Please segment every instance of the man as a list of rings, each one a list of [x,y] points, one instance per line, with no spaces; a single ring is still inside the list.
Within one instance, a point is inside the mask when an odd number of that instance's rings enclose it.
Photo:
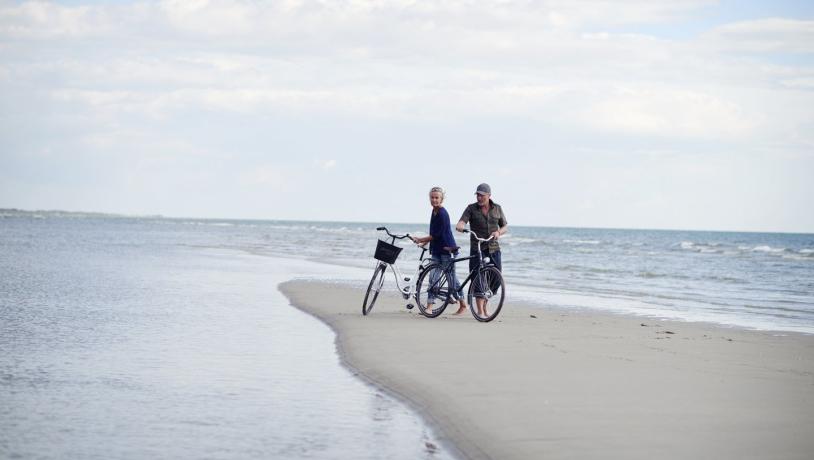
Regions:
[[[498,269],[502,271],[501,254],[498,240],[507,230],[508,224],[501,206],[491,201],[491,189],[488,184],[484,183],[477,186],[475,194],[478,201],[467,206],[456,226],[456,230],[462,231],[467,223],[471,224],[469,229],[480,238],[488,238],[491,234],[495,238],[480,248],[477,240],[470,238],[470,256],[477,256],[479,250],[483,252],[484,257],[489,256]],[[479,315],[486,317],[485,304],[485,298],[476,298]],[[469,259],[470,273],[478,264],[477,259]]]

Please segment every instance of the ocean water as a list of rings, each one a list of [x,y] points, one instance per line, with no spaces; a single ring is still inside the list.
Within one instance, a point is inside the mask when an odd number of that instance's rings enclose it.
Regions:
[[[368,459],[452,459],[454,451],[440,443],[423,421],[403,403],[356,378],[338,362],[332,331],[315,319],[291,307],[276,286],[287,279],[314,277],[342,282],[362,276],[354,269],[312,263],[304,260],[256,255],[255,246],[270,246],[280,239],[279,232],[257,239],[237,226],[199,225],[186,222],[142,219],[13,217],[0,218],[0,458],[43,459],[253,459],[349,458]]]
[[[329,328],[291,307],[275,286],[292,278],[328,279],[360,286],[360,302],[371,271],[378,224],[110,217],[4,212],[0,220],[0,458],[453,458],[452,447],[442,445],[429,427],[408,407],[376,388],[364,384],[340,365]],[[814,333],[814,235],[513,227],[501,241],[509,304],[520,299],[544,308],[596,309],[767,330]],[[420,251],[406,244],[398,263],[407,272],[413,268]],[[426,224],[387,224],[393,231],[419,234],[427,230]]]
[[[509,233],[501,240],[504,270],[510,299],[522,300],[545,307],[586,308],[690,321],[701,321],[754,329],[814,333],[814,234],[795,234],[554,228],[511,226]],[[269,257],[284,257],[361,270],[359,280],[366,282],[374,262],[372,258],[377,238],[376,226],[386,224],[393,232],[425,234],[428,224],[254,221],[182,219],[142,219],[135,222],[154,229],[152,236],[160,244],[182,244],[192,247],[229,249]],[[420,251],[410,244],[397,243],[405,247],[397,264],[406,272],[413,272]],[[459,245],[469,247],[465,235],[455,234]]]

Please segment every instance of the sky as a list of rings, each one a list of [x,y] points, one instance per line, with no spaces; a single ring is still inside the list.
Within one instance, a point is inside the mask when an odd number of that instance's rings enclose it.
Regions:
[[[479,182],[491,184],[493,200],[502,205],[510,225],[754,231],[814,232],[814,1],[601,0],[481,1],[276,1],[212,0],[23,2],[0,0],[0,207],[190,217],[428,223],[428,189],[437,185],[447,189],[446,205],[454,221],[470,201]]]

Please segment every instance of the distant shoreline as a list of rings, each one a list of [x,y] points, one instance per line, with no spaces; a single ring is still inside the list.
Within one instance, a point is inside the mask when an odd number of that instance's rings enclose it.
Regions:
[[[80,218],[84,217],[105,218],[153,218],[162,219],[167,217],[160,215],[130,215],[111,213],[75,211],[53,210],[26,210],[15,208],[0,208],[0,217],[76,217]]]
[[[379,225],[427,227],[427,222],[418,223],[412,222],[358,221],[309,220],[287,219],[253,218],[218,217],[167,216],[159,214],[148,214],[144,215],[82,211],[50,210],[30,210],[15,208],[0,208],[0,217],[32,217],[37,215],[47,217],[85,217],[108,218],[145,218],[175,220],[192,220],[238,222],[261,222],[304,223],[318,224],[323,223],[357,225],[369,225],[372,229]],[[546,225],[519,225],[512,224],[509,229],[514,228],[530,228],[564,230],[628,231],[655,232],[676,232],[699,233],[728,234],[753,234],[810,235],[814,236],[814,232],[784,231],[727,230],[679,229],[655,228],[593,227],[556,226]]]

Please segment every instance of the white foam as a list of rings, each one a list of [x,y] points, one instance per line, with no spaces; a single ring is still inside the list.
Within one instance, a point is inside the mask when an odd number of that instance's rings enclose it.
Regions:
[[[772,248],[771,246],[765,245],[760,245],[762,246],[757,246],[753,248],[752,247],[752,252],[778,253],[782,252],[786,250],[785,248]]]
[[[567,239],[562,241],[565,243],[581,245],[597,245],[601,243],[601,241],[597,240],[573,240]]]
[[[513,246],[523,244],[529,244],[534,243],[541,242],[541,240],[531,238],[512,236],[509,234],[501,238],[501,242],[506,242],[506,244]]]

